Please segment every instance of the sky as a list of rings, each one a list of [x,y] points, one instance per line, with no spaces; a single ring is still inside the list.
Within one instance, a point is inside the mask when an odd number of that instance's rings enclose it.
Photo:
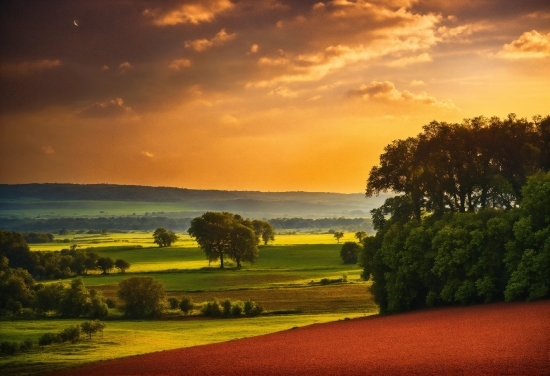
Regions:
[[[546,0],[388,0],[311,0],[192,0],[188,1],[118,0],[24,1],[2,1],[0,17],[0,183],[111,183],[226,190],[364,192],[369,171],[377,162],[386,144],[418,134],[429,121],[461,122],[465,118],[515,115],[527,118],[550,115],[550,2]]]

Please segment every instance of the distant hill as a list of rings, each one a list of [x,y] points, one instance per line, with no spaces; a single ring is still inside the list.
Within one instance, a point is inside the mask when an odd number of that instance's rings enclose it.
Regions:
[[[0,214],[16,215],[19,211],[53,210],[60,207],[74,211],[77,216],[83,201],[101,208],[104,202],[124,202],[130,208],[137,203],[151,203],[152,210],[161,203],[174,203],[174,212],[182,211],[181,215],[187,216],[209,210],[216,211],[229,211],[253,218],[305,217],[303,218],[346,217],[370,217],[369,210],[380,206],[388,196],[383,196],[366,199],[363,193],[349,194],[322,192],[270,192],[248,191],[200,190],[181,188],[102,184],[0,184]],[[163,214],[172,210],[163,209]]]

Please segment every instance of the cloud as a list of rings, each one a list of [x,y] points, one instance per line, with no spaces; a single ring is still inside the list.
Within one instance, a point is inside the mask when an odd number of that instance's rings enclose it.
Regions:
[[[97,102],[79,112],[79,116],[92,118],[95,117],[112,117],[119,116],[130,113],[133,110],[129,107],[124,105],[124,102],[122,98],[118,98],[103,102]]]
[[[292,91],[286,87],[276,87],[278,88],[272,90],[269,94],[272,95],[276,95],[284,98],[288,98],[297,97],[298,94],[296,92]]]
[[[149,158],[153,158],[154,156],[154,154],[148,151],[143,151],[139,153],[141,154],[141,155],[146,157]]]
[[[188,59],[175,59],[170,63],[168,67],[173,70],[178,71],[184,68],[186,68],[191,66],[191,61]]]
[[[32,61],[17,63],[9,63],[3,64],[0,68],[2,73],[9,74],[25,74],[25,75],[51,69],[56,68],[61,66],[61,61],[59,60],[41,59],[43,60]]]
[[[254,54],[258,52],[259,50],[259,45],[257,44],[252,44],[252,45],[249,52],[247,53],[250,54]]]
[[[211,0],[209,1],[203,1],[199,3],[184,4],[174,9],[164,11],[157,9],[146,9],[143,13],[143,15],[152,19],[153,24],[160,26],[172,26],[180,24],[197,24],[205,22],[212,22],[213,20],[218,14],[233,8],[234,4],[229,0]]]
[[[364,100],[376,100],[394,102],[409,102],[429,105],[443,109],[456,110],[460,109],[450,100],[439,101],[434,97],[430,96],[425,92],[423,91],[418,94],[414,94],[406,90],[401,91],[397,90],[392,82],[388,81],[378,82],[380,81],[373,81],[368,85],[361,85],[359,89],[352,89],[347,92],[347,96],[351,98],[360,98]]]
[[[540,58],[542,58],[550,56],[550,33],[546,34],[540,34],[535,30],[523,33],[518,39],[504,45],[502,49],[497,55],[502,58],[509,59]]]
[[[55,150],[50,146],[43,146],[42,148],[42,152],[47,155],[51,155],[55,154]]]
[[[415,56],[404,57],[390,62],[386,65],[396,67],[403,67],[412,64],[424,62],[431,62],[432,60],[431,56],[427,53],[422,53],[422,54]]]
[[[106,65],[103,65],[101,69],[101,71],[109,71],[110,69],[110,67]]]
[[[227,42],[232,40],[236,38],[236,33],[228,34],[225,29],[221,29],[221,31],[216,34],[211,40],[205,39],[198,39],[191,41],[185,41],[185,48],[191,48],[197,52],[201,52],[206,50],[212,47],[222,45]]]
[[[412,80],[410,83],[411,86],[424,86],[425,84],[425,82],[421,80]]]
[[[126,61],[126,62],[121,63],[119,66],[119,70],[121,73],[125,73],[133,69],[133,67],[130,63]]]

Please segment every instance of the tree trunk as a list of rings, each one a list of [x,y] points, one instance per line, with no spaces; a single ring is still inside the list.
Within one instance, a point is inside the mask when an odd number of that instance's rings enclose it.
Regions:
[[[224,269],[224,265],[223,252],[220,252],[220,261],[221,263],[220,268],[223,269]]]

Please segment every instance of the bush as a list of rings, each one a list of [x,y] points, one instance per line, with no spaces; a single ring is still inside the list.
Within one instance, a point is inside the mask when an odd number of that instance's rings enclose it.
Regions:
[[[38,343],[41,346],[51,345],[53,343],[61,342],[58,334],[50,333],[45,333],[39,338]]]
[[[243,312],[244,310],[243,303],[239,301],[238,301],[234,303],[231,308],[231,316],[236,317],[240,316]]]
[[[221,317],[222,315],[222,308],[220,305],[218,299],[213,299],[215,300],[206,303],[201,310],[201,311],[204,316],[211,317]]]
[[[21,350],[22,351],[31,350],[34,345],[33,341],[31,339],[27,339],[23,342],[22,342],[20,346]]]
[[[168,299],[168,304],[169,302],[170,309],[177,309],[179,304],[179,302],[176,298],[172,297]]]
[[[106,326],[106,324],[101,322],[98,320],[95,320],[91,321],[81,322],[80,327],[82,331],[83,332],[88,335],[90,339],[92,338],[92,334],[93,334],[99,331],[103,332],[103,330]]]
[[[223,316],[226,317],[230,316],[231,314],[231,306],[232,308],[231,302],[229,299],[225,299],[222,304],[223,310]]]
[[[108,308],[116,308],[116,302],[112,299],[109,298],[105,300],[105,304],[106,303]]]
[[[1,353],[11,355],[16,353],[20,351],[20,344],[14,341],[3,341],[0,345],[0,347]]]
[[[263,306],[260,304],[249,300],[244,303],[244,312],[246,316],[251,317],[257,316],[261,314],[263,311]]]
[[[75,326],[70,326],[62,330],[59,334],[59,338],[61,342],[68,342],[75,343],[80,337],[81,329],[80,331],[80,326],[74,325]]]
[[[186,315],[190,314],[193,311],[194,305],[190,297],[183,297],[179,305],[180,310]]]
[[[165,292],[163,283],[151,277],[131,277],[120,282],[118,289],[118,297],[125,303],[123,309],[126,317],[137,318],[157,317],[161,315],[164,307]]]

